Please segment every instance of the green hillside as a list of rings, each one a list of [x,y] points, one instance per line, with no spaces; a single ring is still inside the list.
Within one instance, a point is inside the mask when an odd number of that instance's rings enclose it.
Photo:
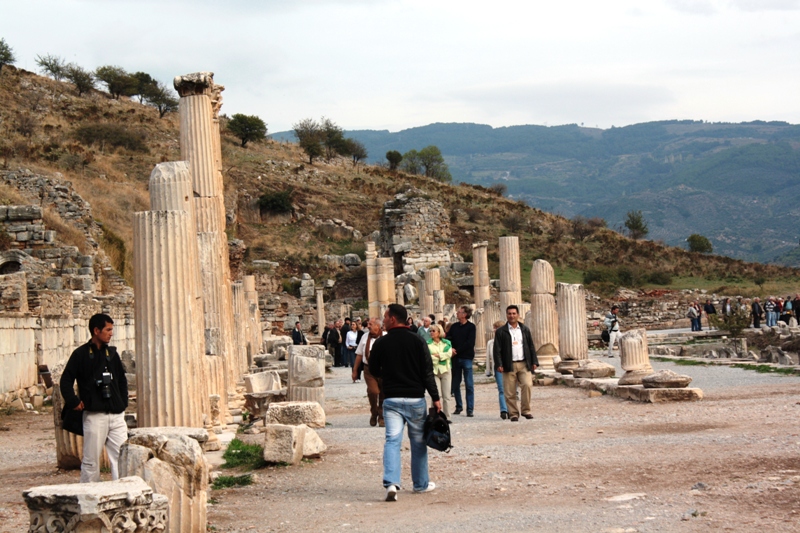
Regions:
[[[628,210],[642,210],[650,226],[649,238],[680,246],[691,233],[701,233],[711,240],[715,252],[748,260],[781,262],[800,266],[791,255],[779,259],[797,246],[800,228],[795,222],[800,198],[800,126],[783,122],[715,123],[676,120],[640,124],[605,130],[569,125],[550,127],[529,125],[498,128],[477,124],[433,124],[397,132],[361,130],[346,132],[366,145],[372,162],[379,162],[388,150],[405,151],[434,144],[441,148],[455,181],[489,186],[500,181],[508,186],[509,195],[541,209],[567,216],[605,217],[611,227],[620,226]],[[289,132],[273,135],[277,138],[293,138]]]

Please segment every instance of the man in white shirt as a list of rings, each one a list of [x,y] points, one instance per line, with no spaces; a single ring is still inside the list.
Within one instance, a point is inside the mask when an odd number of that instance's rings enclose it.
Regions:
[[[378,424],[381,428],[385,426],[383,416],[383,402],[384,398],[381,388],[381,379],[373,377],[369,370],[369,355],[374,341],[387,333],[382,331],[382,321],[377,318],[371,318],[368,322],[369,333],[363,335],[355,351],[356,358],[353,370],[353,380],[355,381],[358,369],[363,361],[364,365],[364,378],[366,383],[371,415],[370,420],[370,426],[374,427]]]
[[[503,375],[503,387],[510,421],[518,422],[520,414],[527,419],[532,419],[531,404],[531,395],[533,383],[532,372],[539,366],[532,339],[531,330],[519,321],[519,310],[517,305],[509,305],[506,311],[508,323],[496,330],[493,349],[493,355],[496,371]],[[520,389],[520,407],[517,403],[517,389],[518,385]]]

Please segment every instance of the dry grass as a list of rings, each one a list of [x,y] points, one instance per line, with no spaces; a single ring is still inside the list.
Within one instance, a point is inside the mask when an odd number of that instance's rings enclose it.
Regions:
[[[43,220],[46,228],[57,232],[57,239],[61,242],[68,245],[77,247],[82,254],[86,255],[91,251],[84,233],[73,225],[66,221],[56,212],[48,207],[43,210]]]

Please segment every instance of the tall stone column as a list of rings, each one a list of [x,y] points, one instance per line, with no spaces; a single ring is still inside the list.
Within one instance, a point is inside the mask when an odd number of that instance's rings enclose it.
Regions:
[[[196,259],[189,244],[194,233],[189,214],[185,211],[147,211],[134,214],[134,283],[135,293],[137,402],[139,426],[176,426],[203,427],[202,399],[204,392],[198,376],[202,376],[201,358],[202,350],[194,330],[196,301],[194,270],[186,266],[195,264]]]
[[[559,329],[559,349],[562,361],[557,369],[562,373],[570,373],[579,366],[579,361],[588,359],[588,338],[586,326],[585,291],[581,284],[556,283],[556,293]]]
[[[486,345],[487,343],[484,322],[484,311],[482,307],[472,313],[472,321],[476,327],[475,356],[479,362],[485,362],[486,352]]]
[[[214,372],[222,371],[222,376],[209,376],[210,393],[220,395],[220,408],[227,419],[227,383],[236,381],[236,367],[229,359],[235,358],[234,327],[227,238],[225,228],[224,193],[222,184],[218,124],[214,122],[221,104],[220,87],[214,84],[212,72],[199,72],[175,78],[174,85],[180,96],[179,106],[181,155],[189,164],[192,179],[195,208],[195,220],[202,278],[202,292],[204,299],[205,353],[210,356],[219,357],[221,361],[209,361],[207,365]]]
[[[473,266],[474,294],[475,304],[477,309],[483,309],[484,301],[490,298],[490,280],[488,266],[488,254],[487,256],[488,242],[472,243],[473,253]]]
[[[642,378],[654,372],[649,360],[649,354],[647,338],[647,334],[645,329],[634,329],[623,334],[619,340],[620,346],[621,368],[626,371],[619,381],[618,385],[638,385],[642,384]]]
[[[321,336],[326,324],[325,315],[325,311],[323,293],[323,289],[316,289],[316,318],[317,322],[318,332]]]
[[[435,290],[432,296],[432,303],[433,313],[435,316],[437,322],[443,319],[444,315],[445,295],[444,290]]]
[[[546,261],[539,259],[533,262],[531,274],[532,335],[541,370],[555,370],[553,362],[555,357],[559,352],[559,325],[555,299],[553,295],[556,289],[554,272],[551,265]]]
[[[392,258],[377,258],[378,286],[378,297],[381,305],[387,305],[394,302],[395,293],[394,270]]]
[[[381,317],[378,284],[377,255],[376,247],[374,242],[370,241],[366,243],[366,255],[367,289],[369,309],[369,314],[370,318],[377,318]]]
[[[248,311],[244,293],[244,287],[242,282],[234,282],[232,285],[232,297],[234,312],[234,329],[236,350],[234,355],[231,359],[234,372],[229,373],[228,378],[234,380],[228,382],[229,390],[235,390],[237,380],[246,373],[248,372],[247,361],[247,337]]]
[[[505,319],[505,313],[501,316],[498,302],[494,302],[490,299],[486,299],[483,304],[483,315],[482,320],[484,324],[485,339],[486,343],[489,340],[494,338],[494,330],[493,325],[496,321]]]
[[[248,355],[248,369],[253,363],[254,355],[262,353],[263,337],[261,326],[261,319],[258,301],[258,295],[255,284],[255,276],[250,275],[243,277],[245,296],[248,303],[250,316],[250,337]]]
[[[501,314],[505,316],[506,308],[513,303],[518,305],[522,303],[521,290],[521,281],[519,251],[519,241],[517,236],[509,236],[507,237],[500,237],[499,242],[500,278],[500,286],[499,297]]]

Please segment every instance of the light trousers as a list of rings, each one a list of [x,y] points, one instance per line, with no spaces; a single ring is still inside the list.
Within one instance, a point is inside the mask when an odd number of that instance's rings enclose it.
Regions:
[[[519,417],[521,413],[523,415],[531,414],[531,396],[533,383],[532,374],[528,369],[525,361],[514,361],[512,370],[504,368],[503,377],[503,386],[509,417]],[[518,384],[520,388],[520,400],[521,406],[518,406],[517,399],[517,388]]]
[[[442,406],[442,411],[448,420],[452,417],[449,409],[450,403],[452,380],[452,373],[449,371],[442,374],[434,374],[435,380]]]
[[[106,450],[110,465],[112,480],[116,480],[120,477],[118,463],[121,445],[128,439],[128,430],[124,417],[124,413],[114,414],[109,414],[102,412],[93,412],[83,411],[83,455],[81,470],[80,483],[100,482],[100,463],[102,458],[103,446]]]
[[[622,334],[619,330],[609,331],[608,353],[606,354],[610,357],[612,356],[613,348],[615,342],[619,345],[619,340]]]

